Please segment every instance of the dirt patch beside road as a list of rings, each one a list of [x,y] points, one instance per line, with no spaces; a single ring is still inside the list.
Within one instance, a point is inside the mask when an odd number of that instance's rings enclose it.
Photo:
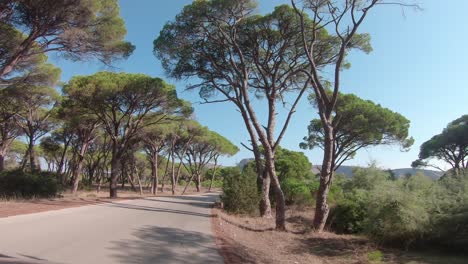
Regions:
[[[311,218],[304,213],[299,213],[290,211],[287,226],[288,232],[280,232],[274,231],[274,219],[269,219],[233,216],[225,213],[214,207],[213,228],[217,238],[217,243],[227,264],[242,263],[276,263],[293,264],[306,263],[311,264],[334,263],[367,263],[367,253],[373,249],[370,243],[364,237],[341,235],[326,232],[318,234],[309,231]]]

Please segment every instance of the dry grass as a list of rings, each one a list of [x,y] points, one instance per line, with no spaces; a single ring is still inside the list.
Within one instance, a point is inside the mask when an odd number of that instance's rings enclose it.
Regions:
[[[287,226],[288,232],[278,232],[274,230],[274,219],[268,219],[236,216],[227,214],[218,208],[214,208],[213,228],[217,238],[217,242],[225,259],[227,264],[241,263],[296,264],[302,263],[317,264],[387,263],[404,264],[457,264],[468,263],[468,258],[461,256],[448,256],[434,252],[407,252],[378,247],[363,236],[339,235],[328,232],[318,234],[310,231],[312,219],[312,210],[288,210]],[[383,257],[381,262],[373,262],[369,260],[368,254],[378,250],[383,251]]]

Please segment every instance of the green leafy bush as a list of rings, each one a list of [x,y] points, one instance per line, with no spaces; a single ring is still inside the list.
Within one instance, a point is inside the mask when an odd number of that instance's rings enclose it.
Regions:
[[[359,189],[352,192],[346,194],[344,198],[331,210],[329,220],[329,224],[333,230],[334,230],[338,233],[343,233],[347,234],[360,233],[364,231],[364,224],[368,216],[367,210],[368,195],[366,191],[360,190]]]
[[[369,262],[374,263],[381,263],[383,259],[383,254],[382,252],[378,250],[376,250],[369,252],[367,255]]]
[[[295,178],[288,178],[283,180],[281,184],[285,196],[285,200],[288,205],[293,205],[291,204],[302,206],[309,206],[313,205],[314,199],[311,193],[311,186],[306,181]]]
[[[221,196],[221,200],[224,205],[224,209],[228,212],[238,214],[245,214],[252,215],[258,212],[259,195],[256,184],[257,178],[256,174],[245,172],[242,173],[238,170],[232,170],[230,174],[223,177],[223,193]]]
[[[331,211],[328,224],[336,231],[340,233],[363,233],[381,243],[407,247],[414,246],[425,246],[430,245],[443,246],[450,249],[465,250],[468,246],[468,175],[448,175],[436,182],[421,174],[398,179],[392,178],[390,174],[374,167],[355,169],[353,178],[340,183],[343,188],[343,196],[336,200],[336,205]]]
[[[8,171],[0,173],[0,197],[9,199],[12,198],[22,198],[26,199],[35,198],[47,198],[56,196],[60,189],[54,174],[48,173],[31,173],[18,170]]]
[[[221,188],[223,185],[223,181],[221,180],[214,180],[213,183],[212,187],[215,188]],[[211,183],[211,180],[206,180],[202,182],[201,181],[201,186],[205,188],[209,188]]]

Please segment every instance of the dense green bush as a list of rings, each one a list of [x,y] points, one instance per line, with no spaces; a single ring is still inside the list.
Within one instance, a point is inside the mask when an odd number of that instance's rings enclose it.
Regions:
[[[26,199],[35,198],[47,198],[56,196],[60,189],[55,177],[56,176],[50,173],[35,173],[23,172],[19,170],[12,171],[7,171],[0,173],[0,197],[9,199],[10,198],[22,198]]]
[[[424,175],[418,174],[414,176],[399,179],[395,179],[387,172],[372,168],[362,168],[355,170],[353,178],[340,183],[343,188],[343,197],[337,200],[336,206],[332,209],[329,220],[329,225],[336,231],[342,233],[361,233],[366,234],[375,240],[382,243],[397,245],[405,247],[432,244],[442,245],[452,249],[463,249],[468,247],[468,175],[447,176],[438,181],[434,181]]]
[[[302,206],[313,206],[314,198],[311,193],[311,185],[306,182],[306,181],[294,178],[287,178],[281,182],[282,189],[285,196],[285,200],[287,205],[293,205],[291,204]]]
[[[232,170],[230,175],[226,175],[223,178],[223,193],[221,196],[221,201],[223,202],[224,208],[227,212],[239,214],[246,214],[250,215],[254,214],[258,211],[259,195],[256,184],[257,178],[256,174],[252,173],[245,172],[241,173],[240,170]]]
[[[355,190],[347,194],[338,202],[336,206],[331,209],[329,220],[329,224],[333,230],[334,230],[338,233],[343,233],[347,234],[360,233],[364,231],[364,225],[367,218],[367,212],[368,192],[361,190]]]
[[[213,183],[212,187],[215,188],[222,188],[223,184],[223,181],[221,180],[214,180]],[[205,188],[209,188],[211,183],[211,180],[206,180],[202,182],[201,181],[201,186]]]

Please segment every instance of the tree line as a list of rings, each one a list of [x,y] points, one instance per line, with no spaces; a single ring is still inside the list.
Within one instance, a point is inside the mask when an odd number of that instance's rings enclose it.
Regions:
[[[0,164],[0,170],[15,167],[33,172],[40,171],[40,156],[45,161],[48,170],[56,172],[60,182],[65,185],[70,183],[73,193],[77,191],[82,174],[86,177],[89,184],[109,179],[111,197],[117,197],[117,185],[119,177],[133,186],[143,187],[140,178],[145,167],[151,167],[151,191],[157,193],[160,167],[165,167],[163,179],[169,174],[174,194],[182,170],[189,175],[187,185],[194,181],[199,192],[201,178],[212,161],[216,169],[219,156],[232,155],[238,151],[237,147],[220,135],[191,119],[192,107],[189,103],[178,98],[174,87],[161,79],[139,74],[100,72],[90,76],[76,76],[65,84],[60,84],[60,69],[47,62],[47,53],[55,53],[72,60],[97,60],[107,65],[116,60],[128,58],[136,47],[124,40],[126,29],[120,14],[117,0],[98,0],[94,1],[72,0],[51,1],[10,0],[0,3]],[[145,156],[148,166],[142,166],[141,154]],[[59,84],[63,87],[61,93],[54,88]]]

